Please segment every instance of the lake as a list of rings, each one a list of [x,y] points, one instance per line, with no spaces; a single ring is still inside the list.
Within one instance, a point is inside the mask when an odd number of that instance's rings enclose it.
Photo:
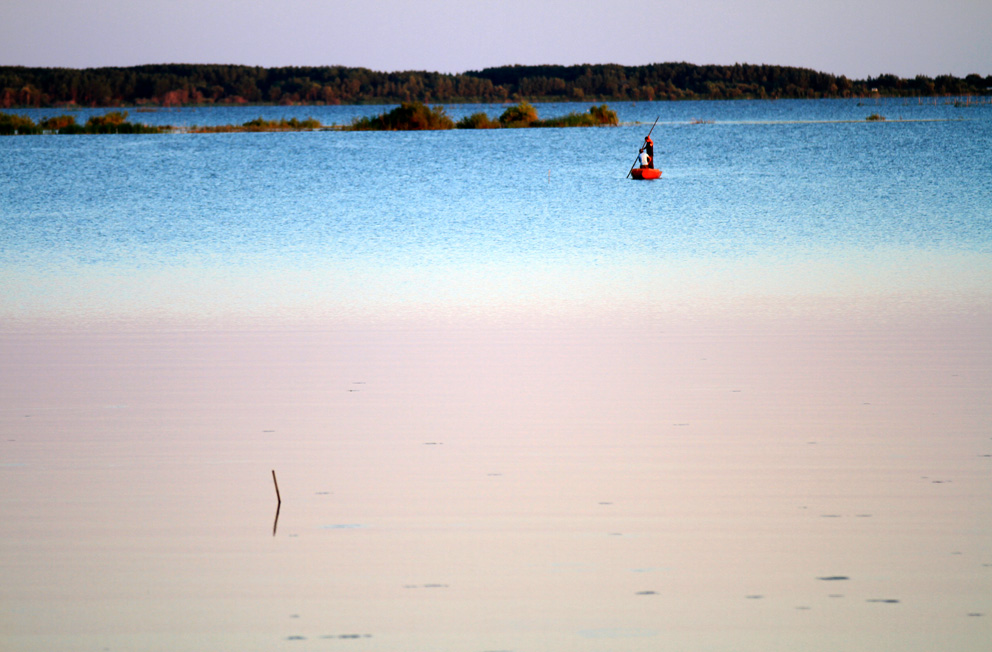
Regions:
[[[992,106],[931,99],[643,103],[612,106],[623,124],[616,128],[413,132],[320,132],[4,137],[0,144],[0,641],[11,650],[755,650],[986,650],[992,612],[992,182]],[[131,121],[187,126],[297,117],[340,125],[390,107],[218,107],[131,113]],[[654,119],[659,181],[637,182],[624,178]],[[541,118],[588,109],[589,104],[540,104]],[[498,118],[502,105],[448,106],[454,119],[480,110]],[[29,110],[34,119],[65,111]]]

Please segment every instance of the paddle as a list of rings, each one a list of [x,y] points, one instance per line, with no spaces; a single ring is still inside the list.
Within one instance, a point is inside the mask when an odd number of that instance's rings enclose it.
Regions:
[[[640,157],[641,150],[639,150],[637,157],[631,167],[626,176],[626,178],[629,178]],[[656,119],[649,132],[646,138],[650,136],[659,119],[660,119],[660,115]]]

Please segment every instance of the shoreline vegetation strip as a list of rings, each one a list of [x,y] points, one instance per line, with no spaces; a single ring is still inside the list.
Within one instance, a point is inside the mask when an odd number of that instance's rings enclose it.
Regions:
[[[313,118],[266,120],[261,117],[239,125],[197,126],[186,127],[154,126],[128,122],[128,111],[113,111],[103,115],[92,116],[81,126],[72,115],[53,116],[35,123],[30,117],[0,112],[0,135],[148,133],[210,133],[336,130],[343,131],[404,131],[427,130],[517,128],[619,126],[617,114],[606,105],[593,106],[585,113],[572,112],[563,116],[541,120],[535,107],[525,101],[509,107],[495,121],[482,111],[455,122],[442,106],[430,107],[418,102],[404,102],[393,110],[371,117],[356,118],[350,125],[324,125]]]
[[[539,119],[536,108],[525,101],[507,108],[495,121],[483,112],[474,113],[456,122],[449,117],[443,107],[429,107],[417,102],[405,102],[393,110],[371,117],[355,118],[350,125],[325,125],[313,118],[269,120],[260,117],[239,125],[187,126],[180,127],[168,125],[157,126],[128,122],[128,111],[115,111],[91,117],[81,126],[72,115],[60,115],[47,118],[36,123],[29,117],[0,111],[0,135],[33,135],[220,133],[320,131],[400,131],[468,129],[535,128],[552,128],[620,126],[617,114],[606,105],[593,106],[585,113],[574,112],[545,120]],[[884,116],[874,113],[864,119],[869,122],[886,121]],[[692,120],[690,124],[713,124],[708,120]],[[840,122],[857,122],[852,119]]]

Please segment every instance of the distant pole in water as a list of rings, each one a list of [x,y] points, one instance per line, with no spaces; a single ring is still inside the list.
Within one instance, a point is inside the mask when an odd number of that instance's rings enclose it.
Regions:
[[[272,470],[272,476],[275,487],[277,498],[277,503],[281,506],[281,499],[278,484],[276,478],[276,474],[274,470]]]

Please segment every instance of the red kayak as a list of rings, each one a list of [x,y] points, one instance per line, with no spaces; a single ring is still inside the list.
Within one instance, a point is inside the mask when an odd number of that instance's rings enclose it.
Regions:
[[[630,172],[632,178],[638,180],[648,180],[660,178],[662,172],[660,169],[650,168],[633,168]]]

